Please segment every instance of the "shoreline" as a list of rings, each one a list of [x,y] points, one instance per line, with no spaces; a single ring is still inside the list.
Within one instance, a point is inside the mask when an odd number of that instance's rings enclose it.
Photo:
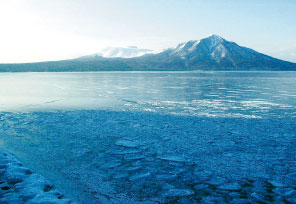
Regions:
[[[34,173],[29,169],[23,166],[23,164],[11,153],[0,149],[0,199],[0,203],[5,203],[9,204],[14,203],[19,203],[38,204],[42,203],[61,204],[77,204],[75,202],[65,196],[59,191],[54,187],[54,185],[41,175]]]

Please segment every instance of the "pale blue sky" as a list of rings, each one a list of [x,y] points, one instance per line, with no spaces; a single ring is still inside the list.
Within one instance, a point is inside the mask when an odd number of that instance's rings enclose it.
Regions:
[[[128,46],[135,45],[142,48],[159,49],[176,46],[178,43],[190,40],[197,40],[205,37],[212,33],[217,34],[229,40],[279,58],[296,62],[296,0],[290,0],[206,0],[107,0],[103,1],[97,0],[0,0],[0,62],[24,62],[65,59],[93,53],[106,46]]]

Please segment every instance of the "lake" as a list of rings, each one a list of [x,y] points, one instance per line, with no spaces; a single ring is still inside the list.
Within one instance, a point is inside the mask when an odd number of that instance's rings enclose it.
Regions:
[[[296,72],[100,72],[92,73],[0,73],[0,80],[0,143],[1,147],[15,154],[26,166],[49,179],[64,193],[78,202],[87,203],[183,203],[227,203],[275,201],[288,190],[295,191],[296,181],[295,143],[296,139]],[[291,202],[290,198],[284,196],[280,198],[286,202]]]

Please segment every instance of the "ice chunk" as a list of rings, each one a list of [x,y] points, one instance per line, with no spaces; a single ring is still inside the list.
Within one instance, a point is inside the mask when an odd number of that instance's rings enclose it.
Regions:
[[[234,199],[233,199],[232,203],[239,204],[246,204],[253,203],[248,199],[236,198]]]
[[[274,188],[273,191],[275,194],[287,197],[296,196],[296,191],[294,189],[290,188],[283,188],[277,187],[279,188]]]
[[[168,190],[165,194],[164,192],[164,196],[169,197],[176,197],[189,196],[194,194],[194,191],[189,189],[172,189]]]
[[[168,155],[166,156],[161,156],[157,157],[158,159],[167,161],[180,162],[188,162],[184,157],[172,155]]]
[[[241,189],[241,185],[235,182],[231,183],[229,183],[218,186],[217,188],[223,190],[229,190],[236,191]]]
[[[222,197],[216,196],[205,196],[203,197],[202,198],[201,203],[211,204],[214,203],[226,203],[225,201]]]
[[[124,157],[126,161],[127,160],[138,160],[146,158],[143,156],[145,155],[135,155],[131,154],[133,155],[128,155]]]
[[[124,150],[120,151],[120,150],[112,152],[114,154],[119,155],[132,154],[136,154],[140,152],[140,151],[132,149],[126,149],[128,150]]]
[[[137,166],[133,167],[129,167],[125,170],[132,172],[130,171],[137,171],[141,169],[141,166]]]
[[[151,173],[150,172],[147,172],[143,173],[136,174],[133,176],[131,176],[129,180],[132,181],[136,181],[146,179],[150,177],[151,175]]]
[[[197,177],[200,182],[204,182],[206,181],[212,176],[212,172],[208,171],[196,170],[195,172],[194,170],[194,175]]]
[[[194,187],[195,190],[200,190],[209,188],[209,186],[205,184],[199,184],[195,186]]]
[[[108,168],[106,169],[111,168],[109,169],[115,168],[121,165],[121,163],[117,161],[112,161],[109,163],[107,163],[102,166],[104,168]]]
[[[253,200],[257,202],[267,203],[265,201],[265,200],[264,196],[259,194],[255,192],[253,192],[250,196],[252,199]]]
[[[296,172],[294,173],[290,173],[286,175],[287,178],[292,180],[296,180]]]
[[[22,174],[18,173],[19,174],[14,174],[14,172],[10,172],[8,171],[5,176],[5,178],[9,185],[10,184],[14,185],[16,184],[24,181],[24,177],[26,177]]]
[[[128,177],[128,173],[124,173],[126,172],[122,173],[116,173],[118,174],[114,175],[114,179],[120,179],[127,178]]]
[[[287,187],[287,184],[285,183],[286,182],[280,179],[273,179],[275,180],[270,180],[269,183],[276,187]]]
[[[118,140],[115,144],[115,145],[120,146],[131,148],[135,148],[139,146],[140,146],[140,144],[136,142],[128,140]]]
[[[211,178],[208,182],[208,184],[215,185],[220,185],[225,183],[228,181],[224,178],[220,177],[215,177]]]
[[[164,181],[169,181],[174,180],[178,177],[177,176],[173,174],[174,175],[170,174],[160,174],[162,175],[158,175],[156,176],[157,180]]]

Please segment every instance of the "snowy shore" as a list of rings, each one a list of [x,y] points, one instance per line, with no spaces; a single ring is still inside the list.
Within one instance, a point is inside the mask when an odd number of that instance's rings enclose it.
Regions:
[[[34,173],[29,169],[23,166],[21,162],[17,160],[13,154],[0,150],[0,204],[19,204],[23,203],[32,204],[76,204],[69,199],[65,198],[63,194],[56,190],[55,187],[42,176]]]

